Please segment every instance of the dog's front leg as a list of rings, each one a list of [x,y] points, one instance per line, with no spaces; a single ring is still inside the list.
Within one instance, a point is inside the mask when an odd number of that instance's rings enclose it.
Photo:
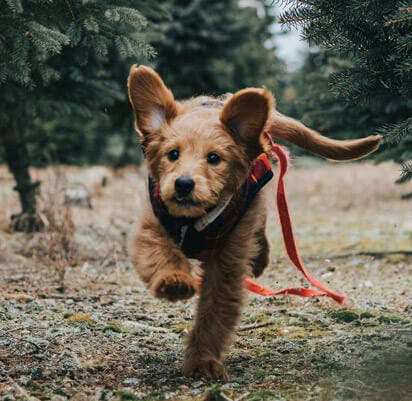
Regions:
[[[239,320],[242,305],[243,287],[243,274],[246,270],[245,261],[225,252],[219,259],[207,263],[202,281],[196,319],[193,329],[189,336],[184,363],[184,372],[185,376],[206,377],[216,379],[227,379],[227,374],[222,362],[223,357]]]
[[[265,217],[264,208],[264,198],[258,195],[249,209],[225,243],[218,256],[206,262],[203,266],[204,273],[201,286],[196,318],[193,329],[189,336],[184,361],[184,372],[185,376],[206,377],[217,379],[227,379],[227,374],[223,364],[223,358],[235,332],[240,316],[245,292],[243,280],[245,275],[250,275],[251,271],[250,261],[256,258],[260,251],[260,245],[257,240],[256,232],[262,229],[262,221]]]
[[[193,329],[189,336],[187,345],[183,370],[186,376],[205,377],[216,379],[227,379],[227,374],[222,362],[225,353],[231,341],[240,317],[244,292],[243,277],[250,270],[248,254],[256,252],[257,247],[250,232],[240,225],[217,258],[207,262],[203,266],[204,272],[200,292],[196,318]]]
[[[196,286],[195,281],[191,274],[191,265],[185,256],[178,247],[176,243],[171,239],[159,222],[150,212],[142,219],[140,228],[135,237],[133,247],[132,261],[141,278],[153,294],[155,296],[159,298],[165,298],[171,301],[175,301],[189,298],[194,295]]]

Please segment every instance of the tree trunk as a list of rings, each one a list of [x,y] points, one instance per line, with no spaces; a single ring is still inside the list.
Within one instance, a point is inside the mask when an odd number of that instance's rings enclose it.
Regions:
[[[16,184],[14,188],[19,194],[20,201],[22,212],[11,216],[13,230],[27,232],[38,231],[43,228],[43,223],[36,213],[36,188],[41,184],[37,181],[32,183],[29,171],[28,154],[24,140],[20,132],[14,126],[9,126],[2,132],[2,142],[5,149],[6,160],[9,168],[15,178]]]

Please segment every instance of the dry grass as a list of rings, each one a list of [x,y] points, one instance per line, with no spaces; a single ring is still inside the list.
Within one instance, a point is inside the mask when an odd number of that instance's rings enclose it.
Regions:
[[[76,248],[74,241],[75,226],[72,217],[72,211],[70,207],[64,204],[64,199],[65,179],[62,173],[57,169],[52,183],[42,189],[40,205],[40,215],[44,223],[44,230],[38,237],[37,247],[33,248],[33,257],[38,258],[38,262],[49,266],[53,266],[57,274],[60,291],[64,293],[65,285],[65,276],[67,267],[77,265]]]
[[[10,214],[19,211],[11,177],[4,167],[0,167],[0,324],[0,398],[52,400],[113,400],[142,399],[148,401],[165,399],[201,401],[208,394],[208,398],[253,401],[278,400],[408,400],[410,392],[410,296],[412,256],[396,251],[412,249],[412,210],[409,202],[400,200],[400,194],[411,191],[410,187],[392,185],[398,174],[396,165],[348,164],[309,164],[304,161],[289,173],[287,189],[301,253],[312,273],[332,289],[346,291],[349,301],[343,310],[328,300],[305,300],[289,297],[274,299],[254,297],[244,313],[237,340],[228,357],[231,382],[207,390],[214,383],[184,379],[180,373],[183,339],[190,326],[195,302],[170,304],[151,298],[136,277],[127,256],[127,242],[145,192],[143,171],[131,167],[116,172],[102,167],[86,168],[65,167],[33,171],[34,178],[42,181],[41,208],[47,231],[36,234],[11,233],[8,228]],[[271,221],[270,236],[273,243],[272,264],[260,282],[275,289],[299,284],[301,279],[284,256],[275,210]],[[63,205],[63,188],[80,183],[90,191],[93,209],[68,208]],[[107,186],[100,185],[104,176]]]

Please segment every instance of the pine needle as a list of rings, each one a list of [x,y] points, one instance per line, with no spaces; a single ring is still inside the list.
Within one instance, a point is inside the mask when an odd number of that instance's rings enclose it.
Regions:
[[[412,162],[405,162],[401,164],[401,173],[400,177],[396,180],[396,184],[403,184],[407,182],[412,179]]]

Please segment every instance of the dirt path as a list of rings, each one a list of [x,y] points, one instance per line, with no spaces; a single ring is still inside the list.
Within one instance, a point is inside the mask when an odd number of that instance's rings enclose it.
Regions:
[[[367,163],[348,165],[314,164],[310,162],[297,167],[289,175],[287,185],[296,232],[302,256],[312,274],[331,288],[347,293],[348,303],[342,308],[325,299],[304,300],[291,297],[273,299],[251,296],[249,305],[245,309],[236,342],[226,359],[231,381],[222,383],[185,379],[180,372],[184,338],[191,325],[195,302],[170,304],[151,298],[138,280],[127,258],[127,242],[134,218],[138,215],[143,181],[141,172],[129,168],[115,173],[105,168],[80,169],[62,168],[59,177],[67,184],[81,181],[91,191],[93,210],[73,208],[75,257],[65,269],[63,293],[58,254],[52,237],[46,233],[33,235],[13,234],[7,231],[7,216],[17,210],[10,177],[4,168],[0,168],[0,226],[0,399],[9,400],[210,400],[244,400],[249,401],[280,400],[409,400],[412,391],[411,334],[412,207],[411,202],[400,200],[400,193],[410,192],[411,188],[394,186],[398,168],[390,164],[375,166]],[[270,234],[273,245],[271,265],[259,282],[275,289],[304,283],[285,258],[275,214]],[[53,188],[55,175],[51,170],[33,172],[43,181],[43,189]],[[107,186],[100,185],[103,176],[107,177]]]

